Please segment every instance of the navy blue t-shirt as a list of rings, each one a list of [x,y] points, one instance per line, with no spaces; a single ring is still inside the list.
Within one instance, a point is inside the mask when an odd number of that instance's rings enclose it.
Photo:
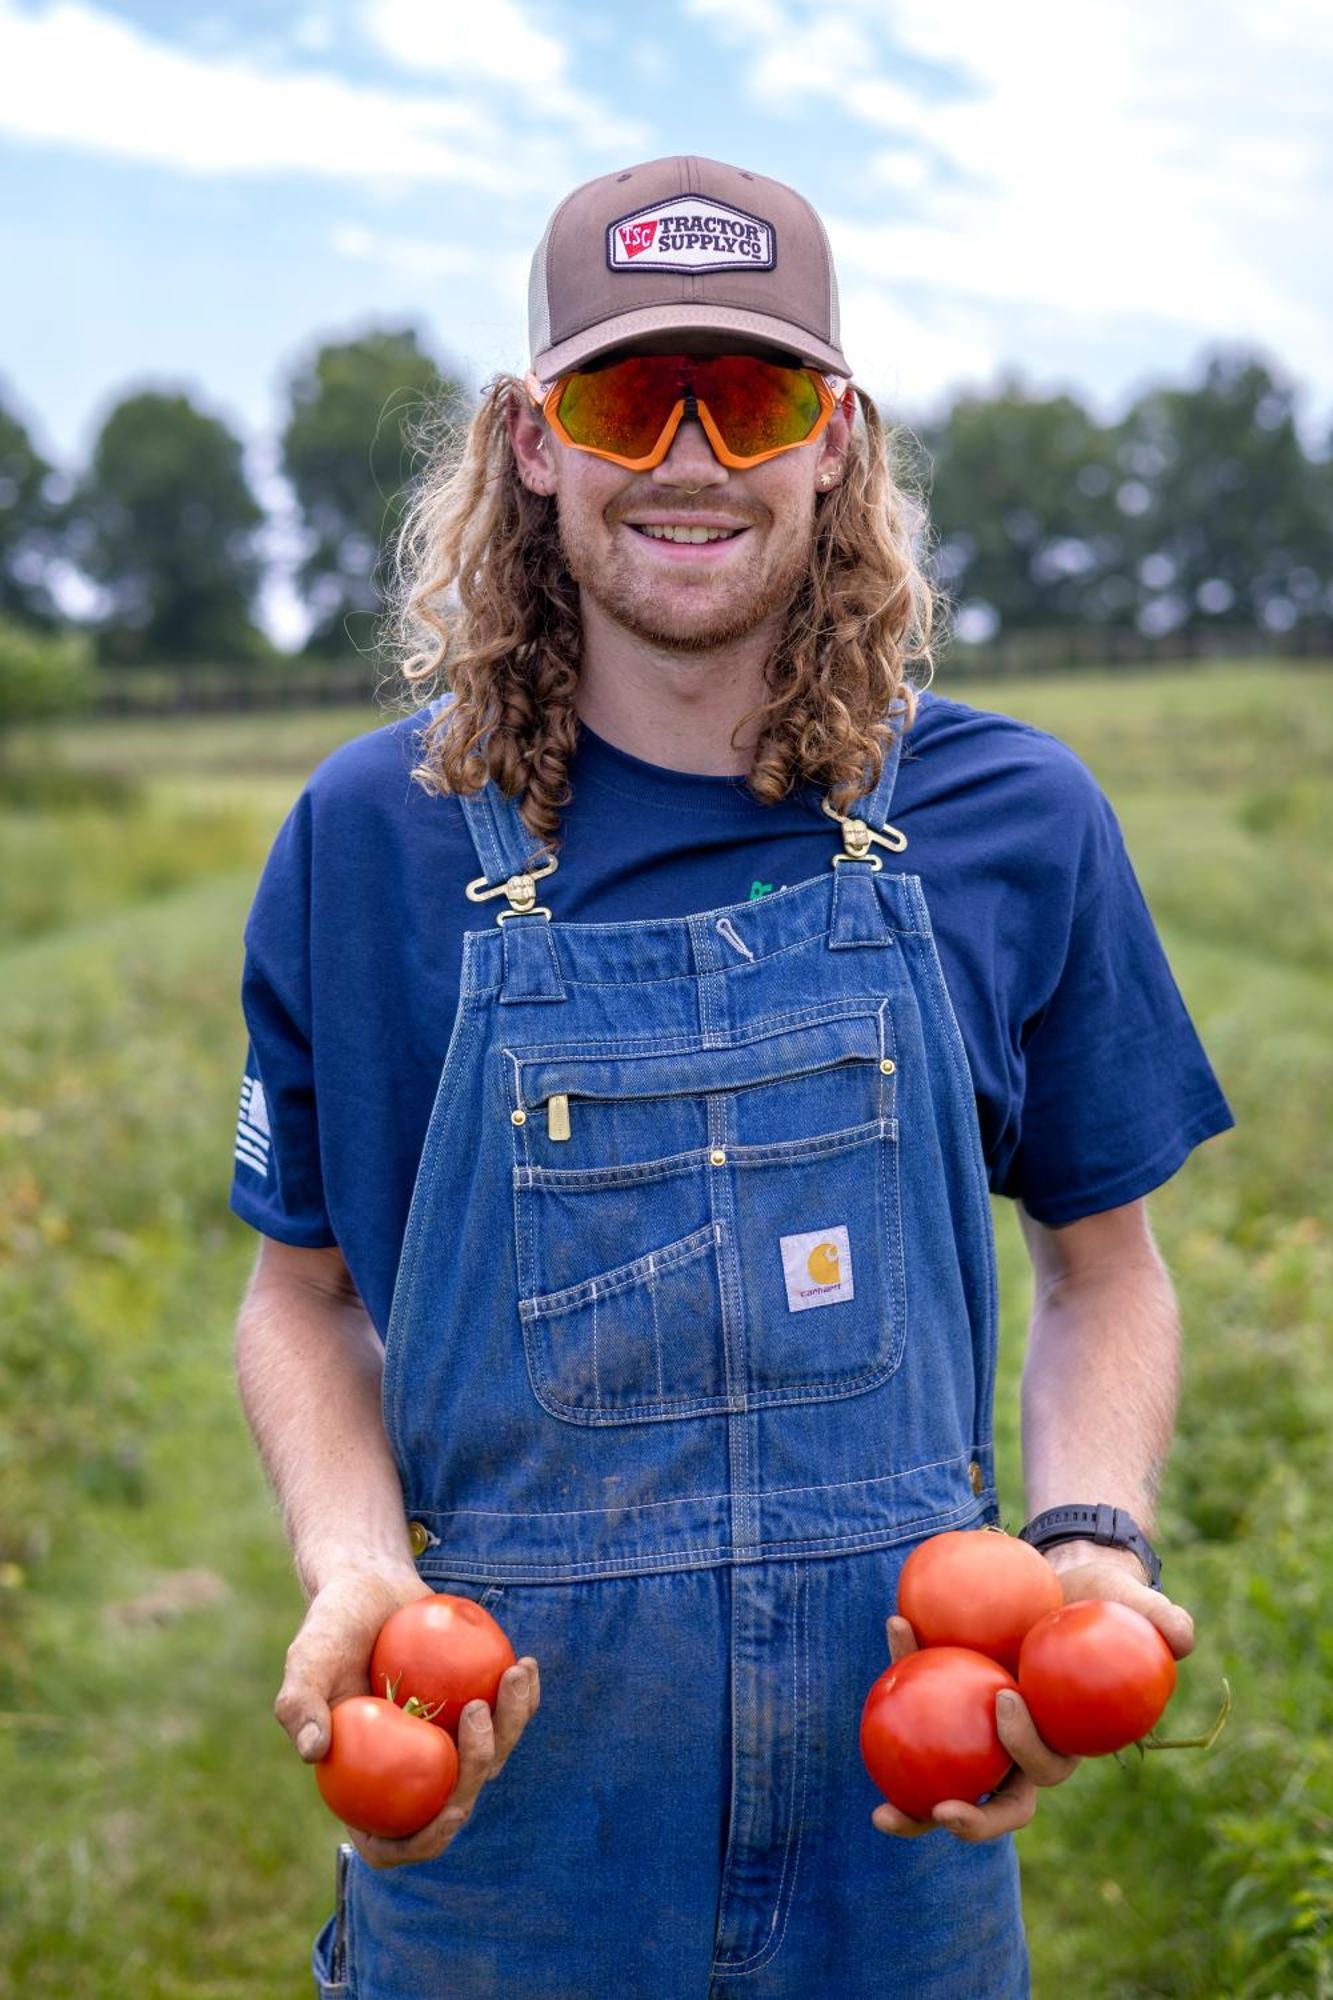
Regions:
[[[973,1079],[990,1186],[1052,1227],[1137,1199],[1172,1176],[1195,1145],[1235,1124],[1172,976],[1108,801],[1075,753],[1042,730],[926,691],[906,742],[889,818],[910,837],[900,865],[921,877]],[[457,1004],[463,932],[493,926],[495,906],[468,902],[463,887],[481,872],[457,799],[432,797],[409,778],[423,709],[340,746],[313,773],[274,840],[246,925],[242,1005],[249,1033],[230,1207],[260,1232],[295,1246],[339,1246],[373,1322],[384,1337],[412,1190]],[[541,895],[561,923],[689,915],[780,891],[827,869],[841,841],[813,786],[766,807],[735,777],[680,774],[624,753],[581,725],[557,870]]]

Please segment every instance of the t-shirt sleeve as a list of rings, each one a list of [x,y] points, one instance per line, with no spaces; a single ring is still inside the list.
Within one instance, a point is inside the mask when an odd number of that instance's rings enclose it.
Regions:
[[[1025,1083],[1018,1144],[1000,1191],[1019,1200],[1040,1223],[1053,1228],[1138,1199],[1173,1176],[1195,1146],[1236,1123],[1180,994],[1109,802],[1097,791],[1080,853],[1078,895],[1062,967],[1049,999],[1024,1030]]]
[[[297,1247],[330,1247],[337,1243],[326,1209],[321,1167],[312,1034],[309,943],[310,824],[308,795],[303,793],[279,831],[265,865],[245,928],[241,1004],[249,1039],[240,1093],[229,1208],[261,1233]]]

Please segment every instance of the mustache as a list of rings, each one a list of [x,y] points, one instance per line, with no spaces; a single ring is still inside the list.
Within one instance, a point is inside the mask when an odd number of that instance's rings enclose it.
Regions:
[[[660,486],[640,494],[619,498],[605,510],[605,518],[613,524],[622,523],[643,512],[668,511],[686,522],[693,514],[704,520],[706,516],[722,513],[739,524],[761,525],[770,519],[770,510],[752,501],[717,497],[708,505],[700,495],[693,508],[687,507],[678,496],[686,490]]]

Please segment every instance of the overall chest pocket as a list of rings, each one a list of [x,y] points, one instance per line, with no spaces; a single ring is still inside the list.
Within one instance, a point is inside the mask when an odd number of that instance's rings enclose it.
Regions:
[[[681,1042],[588,1055],[505,1049],[514,1149],[513,1175],[519,1308],[531,1385],[542,1406],[570,1422],[618,1423],[680,1418],[759,1404],[825,1399],[857,1393],[888,1376],[901,1360],[906,1321],[892,1022],[886,1002],[860,1011],[772,1027],[717,1047]]]

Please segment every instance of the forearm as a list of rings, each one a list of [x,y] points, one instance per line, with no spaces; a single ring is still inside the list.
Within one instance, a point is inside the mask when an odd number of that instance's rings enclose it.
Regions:
[[[280,1506],[299,1578],[308,1596],[313,1596],[332,1571],[356,1563],[413,1569],[400,1481],[383,1426],[380,1403],[384,1352],[362,1303],[294,1283],[251,1289],[238,1316],[235,1346],[237,1380],[243,1407],[267,1474]]]
[[[1180,1376],[1180,1326],[1173,1286],[1161,1258],[1150,1245],[1142,1256],[1055,1281],[1040,1289],[1033,1309],[1022,1386],[1022,1434],[1028,1517],[1062,1503],[1104,1501],[1125,1508],[1149,1536],[1152,1532],[1161,1480],[1173,1435]],[[1088,1551],[1089,1543],[1071,1543],[1051,1552],[1061,1567]]]

